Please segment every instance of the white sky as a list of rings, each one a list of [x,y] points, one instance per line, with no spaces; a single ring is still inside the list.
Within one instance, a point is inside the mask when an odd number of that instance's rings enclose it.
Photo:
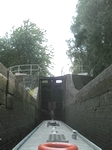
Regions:
[[[13,26],[17,27],[21,25],[23,21],[24,20],[31,19],[29,20],[35,23],[36,23],[39,28],[47,30],[47,34],[46,38],[48,39],[48,45],[52,45],[54,49],[54,53],[55,57],[54,56],[53,62],[55,63],[54,68],[55,69],[51,72],[56,76],[60,76],[62,68],[64,68],[63,70],[65,74],[69,73],[68,68],[70,64],[70,62],[67,58],[66,53],[67,48],[68,50],[67,43],[64,41],[66,40],[73,36],[70,31],[71,21],[72,23],[72,18],[75,14],[75,10],[76,4],[78,0],[0,0],[0,36],[3,36],[5,33],[10,31]]]

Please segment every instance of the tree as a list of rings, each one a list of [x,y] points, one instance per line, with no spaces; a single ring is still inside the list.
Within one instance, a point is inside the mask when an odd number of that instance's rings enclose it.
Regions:
[[[74,59],[75,60],[73,65],[76,64],[76,60],[78,59],[78,61],[81,60],[81,62],[83,66],[87,65],[88,71],[89,74],[90,70],[94,70],[93,71],[94,76],[96,76],[100,73],[111,64],[112,56],[112,35],[111,37],[112,30],[111,26],[112,26],[112,1],[108,0],[84,0],[80,0],[78,1],[77,10],[77,16],[75,17],[73,17],[73,22],[71,26],[71,30],[74,35],[74,40],[67,41],[69,45],[69,49],[68,49],[67,53],[70,58],[73,57]],[[79,56],[77,57],[77,52]],[[80,55],[80,59],[79,58]]]
[[[12,28],[12,32],[9,36],[8,32],[4,37],[0,38],[0,60],[6,67],[10,67],[15,65],[28,64],[37,64],[45,70],[46,70],[46,73],[49,73],[48,69],[50,66],[52,62],[51,62],[53,55],[53,50],[51,46],[48,47],[48,46],[44,44],[47,42],[47,38],[46,40],[45,37],[46,31],[40,29],[33,23],[28,20],[22,22],[24,24],[17,28],[16,29]]]

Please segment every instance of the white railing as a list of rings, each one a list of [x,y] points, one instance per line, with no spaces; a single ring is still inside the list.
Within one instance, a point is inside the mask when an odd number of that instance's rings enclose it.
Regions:
[[[15,74],[30,74],[31,75],[35,72],[36,73],[37,71],[37,75],[39,71],[40,73],[43,69],[37,64],[24,64],[22,65],[16,65],[9,68],[10,71]]]

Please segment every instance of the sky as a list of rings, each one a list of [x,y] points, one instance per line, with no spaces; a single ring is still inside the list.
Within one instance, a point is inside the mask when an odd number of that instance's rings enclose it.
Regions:
[[[76,5],[78,0],[0,0],[0,21],[1,19],[0,28],[0,36],[4,36],[6,32],[10,32],[10,31],[13,26],[18,27],[22,24],[24,19],[25,20],[30,19],[30,21],[35,23],[40,29],[43,29],[47,31],[46,37],[48,40],[48,45],[52,45],[54,49],[54,59],[53,57],[54,69],[50,72],[55,76],[60,76],[63,69],[63,73],[66,74],[70,73],[69,70],[70,65],[70,61],[67,56],[66,54],[66,50],[68,49],[67,45],[66,40],[71,38],[74,36],[73,35],[70,31],[70,27],[72,23],[72,18],[75,14],[76,9],[75,11]]]

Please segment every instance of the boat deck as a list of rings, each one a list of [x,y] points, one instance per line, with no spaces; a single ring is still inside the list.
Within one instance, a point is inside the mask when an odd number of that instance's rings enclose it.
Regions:
[[[101,150],[101,148],[100,148],[90,141],[84,137],[79,133],[68,126],[64,123],[60,121],[52,120],[47,120],[45,121],[44,121],[38,126],[27,136],[15,147],[14,146],[13,150],[38,150],[38,146],[41,144],[48,142],[62,142],[74,144],[78,147],[78,150]],[[73,133],[74,131],[74,135]]]

